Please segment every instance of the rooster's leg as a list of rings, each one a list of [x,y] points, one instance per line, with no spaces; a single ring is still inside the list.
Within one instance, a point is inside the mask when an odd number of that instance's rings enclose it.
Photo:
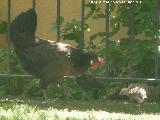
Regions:
[[[42,93],[43,93],[43,97],[46,103],[47,102],[49,101],[48,96],[46,92],[46,89],[41,89]]]
[[[29,91],[36,83],[37,79],[34,79],[30,81],[24,88],[24,90],[22,94],[20,95],[25,98]]]
[[[44,100],[47,102],[49,100],[48,97],[47,92],[46,91],[48,86],[45,80],[40,80],[40,84],[41,92],[43,95]]]
[[[94,78],[94,76],[89,74],[86,75],[85,73],[84,75],[77,77],[76,80],[77,84],[85,91],[89,93],[90,91],[92,95],[92,96],[94,99],[98,99],[100,96],[101,90],[102,92],[105,87],[105,85],[103,81],[100,81]]]

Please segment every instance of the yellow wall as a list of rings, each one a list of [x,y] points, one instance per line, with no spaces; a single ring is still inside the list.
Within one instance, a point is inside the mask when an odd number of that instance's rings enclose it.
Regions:
[[[56,21],[56,0],[36,0],[36,9],[38,17],[38,21],[37,32],[36,31],[37,36],[48,39],[52,40],[56,40],[56,33],[50,31],[51,27],[51,24]],[[79,19],[81,18],[81,0],[61,0],[61,15],[65,17],[65,21],[68,21],[74,18]],[[32,7],[32,0],[12,0],[12,17],[11,15],[12,20],[19,14],[23,11],[27,10],[28,8]],[[7,0],[0,0],[0,21],[5,20],[7,20]],[[95,21],[94,21],[89,24],[93,25],[92,31],[102,31],[102,26],[104,26],[103,23],[98,23],[98,27],[96,26],[95,25]],[[0,37],[1,39],[0,43],[2,46],[2,38]],[[86,0],[88,1],[90,0]]]
[[[37,33],[36,31],[37,36],[48,39],[52,40],[56,40],[56,33],[50,31],[51,27],[51,24],[56,21],[56,0],[36,0],[36,9],[38,16],[38,20]],[[65,20],[65,21],[69,21],[72,19],[81,19],[81,0],[61,0],[61,15],[64,16]],[[12,0],[12,17],[11,15],[12,20],[20,13],[23,11],[27,10],[28,8],[32,7],[32,0]],[[106,23],[103,21],[99,21],[94,20],[87,22],[90,24],[91,28],[91,32],[94,33],[100,31],[104,31],[105,29],[104,24]],[[0,21],[3,20],[7,20],[7,0],[0,0]],[[89,39],[89,37],[90,33],[86,32],[85,35],[85,39]],[[4,42],[0,36],[0,47],[3,46],[2,41]],[[91,0],[86,0],[86,2],[89,2]]]
[[[56,33],[50,31],[51,27],[51,24],[56,21],[56,0],[36,0],[36,9],[38,17],[38,23],[36,35],[40,37],[52,40],[56,40]],[[61,0],[61,15],[64,16],[65,20],[65,21],[69,21],[74,18],[80,20],[81,18],[81,0]],[[11,0],[12,2],[12,14],[11,18],[12,20],[19,14],[23,11],[26,11],[27,9],[32,7],[32,0]],[[90,34],[98,32],[105,31],[105,21],[103,20],[89,20],[88,22],[90,25],[91,32],[85,32],[85,40],[88,40]],[[7,1],[9,0],[0,0],[0,21],[5,20],[7,20]],[[127,36],[127,28],[124,28],[117,34],[113,37],[110,39],[117,40],[121,38]],[[4,35],[0,35],[0,47],[4,46],[5,44],[5,39]],[[86,0],[86,2],[89,2],[91,0]]]

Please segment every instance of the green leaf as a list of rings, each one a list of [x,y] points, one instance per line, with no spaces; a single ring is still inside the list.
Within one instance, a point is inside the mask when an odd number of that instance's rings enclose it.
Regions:
[[[4,49],[0,49],[0,61],[4,61],[7,57],[7,53]]]
[[[106,34],[106,32],[98,32],[100,33],[96,33],[90,36],[90,40],[94,40],[97,39],[95,38],[99,36],[100,37],[104,37]]]
[[[64,17],[62,16],[60,16],[60,26],[64,21]],[[56,19],[56,23],[58,23],[58,19]]]
[[[51,24],[53,25],[50,30],[51,31],[56,32],[57,31],[57,27],[58,21],[56,18],[56,22]],[[62,16],[60,16],[60,24],[61,26],[64,22],[64,17]]]
[[[94,14],[93,19],[95,19],[105,18],[107,16],[103,13],[100,13],[95,15]]]
[[[7,32],[7,22],[6,21],[2,21],[0,24],[0,33],[3,34]]]
[[[81,33],[80,32],[78,33],[70,33],[63,35],[63,40],[75,40],[76,43],[79,43],[81,39]]]

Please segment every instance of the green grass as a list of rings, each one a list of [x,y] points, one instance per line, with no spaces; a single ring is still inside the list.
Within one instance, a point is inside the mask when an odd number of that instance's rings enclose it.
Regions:
[[[145,103],[141,105],[139,105],[122,101],[64,101],[60,100],[56,101],[50,101],[46,103],[39,101],[33,101],[35,100],[29,101],[18,100],[2,101],[1,99],[0,106],[0,120],[160,120],[160,104],[158,103]]]

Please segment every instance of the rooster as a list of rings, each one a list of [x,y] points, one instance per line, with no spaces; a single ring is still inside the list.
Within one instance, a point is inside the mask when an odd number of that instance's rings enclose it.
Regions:
[[[41,80],[42,88],[46,88],[49,83],[54,81],[56,78],[70,75],[74,76],[83,75],[86,70],[90,67],[95,70],[96,69],[104,63],[104,60],[96,55],[95,53],[87,51],[87,50],[76,48],[69,44],[42,39],[35,36],[36,29],[37,23],[37,15],[34,9],[30,9],[25,12],[24,12],[19,15],[12,21],[10,30],[11,40],[13,44],[17,57],[18,57],[22,67],[26,72]]]

